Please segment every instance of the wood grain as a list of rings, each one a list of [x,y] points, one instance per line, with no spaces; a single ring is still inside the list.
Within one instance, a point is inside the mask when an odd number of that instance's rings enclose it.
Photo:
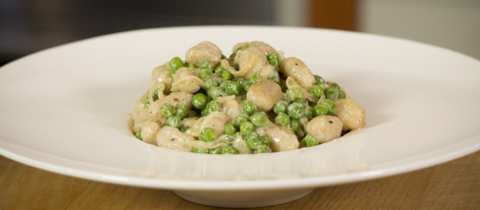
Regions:
[[[405,174],[375,180],[337,186],[318,188],[307,196],[296,201],[284,204],[256,209],[352,209],[480,209],[480,151],[456,160],[433,167]],[[196,204],[182,199],[170,191],[115,185],[69,177],[41,170],[15,162],[0,155],[0,210],[21,209],[67,209],[71,210],[82,209],[157,209],[172,210],[195,209],[223,209]]]

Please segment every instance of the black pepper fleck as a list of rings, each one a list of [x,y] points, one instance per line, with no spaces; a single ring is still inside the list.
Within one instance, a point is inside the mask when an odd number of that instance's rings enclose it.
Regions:
[[[331,121],[327,121],[331,124],[333,124],[333,121],[329,120]]]
[[[176,138],[172,138],[171,141],[174,141],[175,139]]]

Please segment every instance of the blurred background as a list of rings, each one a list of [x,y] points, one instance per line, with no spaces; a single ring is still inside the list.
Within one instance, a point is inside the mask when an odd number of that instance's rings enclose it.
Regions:
[[[74,41],[111,33],[147,28],[200,25],[271,25],[313,27],[364,32],[413,40],[435,45],[457,51],[480,60],[480,0],[295,0],[201,0],[149,1],[139,0],[135,1],[109,0],[39,0],[35,1],[15,0],[0,0],[0,65],[38,51],[44,49]]]

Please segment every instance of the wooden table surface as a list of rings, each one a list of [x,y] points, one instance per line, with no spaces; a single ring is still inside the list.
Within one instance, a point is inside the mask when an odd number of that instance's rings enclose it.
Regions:
[[[381,179],[330,187],[318,188],[304,198],[288,203],[274,206],[259,208],[258,209],[407,209],[480,209],[480,151],[470,155],[440,165],[417,171]],[[163,209],[167,210],[192,209],[223,209],[196,204],[185,200],[175,195],[172,191],[122,186],[74,178],[45,171],[21,164],[0,155],[0,210],[21,209],[139,209]]]

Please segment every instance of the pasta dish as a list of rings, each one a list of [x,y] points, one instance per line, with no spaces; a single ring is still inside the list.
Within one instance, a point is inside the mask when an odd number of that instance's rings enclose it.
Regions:
[[[319,75],[314,75],[303,61],[295,57],[285,57],[284,52],[278,51],[268,44],[258,41],[238,43],[233,48],[230,56],[226,57],[216,45],[208,41],[204,41],[188,49],[184,59],[176,57],[153,69],[150,89],[143,94],[137,102],[131,116],[133,123],[131,128],[136,138],[153,145],[179,151],[212,154],[250,154],[286,151],[315,146],[338,138],[352,130],[364,128],[366,115],[361,106],[352,100],[343,88],[337,83],[327,81]]]

